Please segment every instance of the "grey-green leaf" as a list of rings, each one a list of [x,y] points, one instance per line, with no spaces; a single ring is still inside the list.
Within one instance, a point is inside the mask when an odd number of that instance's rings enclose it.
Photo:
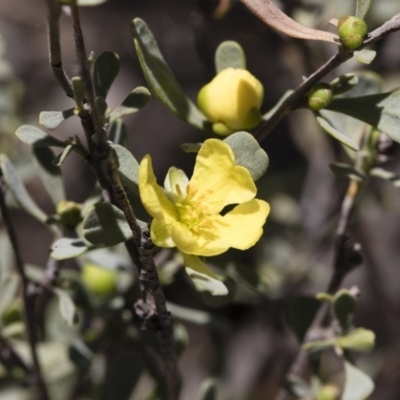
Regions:
[[[0,300],[0,318],[4,312],[13,301],[16,298],[20,283],[19,276],[15,273],[8,273],[0,277],[0,291],[1,295]]]
[[[202,383],[200,388],[199,399],[200,400],[217,400],[218,398],[218,388],[217,381],[213,378],[206,378]]]
[[[7,186],[17,202],[23,209],[35,218],[39,220],[40,222],[45,223],[48,217],[37,205],[27,191],[23,183],[19,177],[14,167],[8,158],[4,154],[0,154],[0,167],[2,171]]]
[[[144,87],[139,87],[132,90],[129,94],[124,100],[109,116],[109,121],[111,122],[120,117],[131,114],[135,113],[143,108],[147,104],[150,99],[151,95],[148,89]]]
[[[336,319],[338,320],[342,328],[342,332],[347,332],[352,322],[357,303],[357,299],[348,289],[343,289],[338,292],[334,295],[332,304]]]
[[[120,66],[120,59],[118,55],[113,52],[107,51],[100,54],[97,58],[94,64],[93,78],[94,82],[94,87],[96,95],[101,97],[105,99],[108,93],[111,86],[118,74]]]
[[[171,112],[184,121],[200,129],[207,129],[209,123],[206,118],[194,104],[185,94],[164,59],[160,51],[156,41],[152,33],[144,21],[139,18],[132,20],[131,28],[137,53],[141,67],[149,87],[151,91]]]
[[[198,153],[201,147],[202,143],[183,143],[179,146],[187,153]]]
[[[357,0],[356,7],[356,11],[355,16],[360,18],[363,19],[364,19],[366,15],[369,10],[372,3],[372,0]]]
[[[340,76],[337,78],[330,82],[330,85],[334,95],[336,96],[344,93],[352,89],[358,84],[359,80],[358,76],[354,74],[350,73]]]
[[[61,172],[60,168],[53,164],[55,156],[53,152],[50,148],[44,147],[37,147],[33,148],[34,155],[37,162],[37,167],[40,178],[47,192],[53,201],[56,206],[60,202],[65,199],[65,195]]]
[[[354,365],[346,361],[345,364],[345,372],[346,376],[345,383],[345,387],[342,396],[342,400],[366,400],[370,395],[373,391],[375,386],[371,378],[362,371],[354,366]]]
[[[369,124],[384,133],[396,142],[400,142],[400,131],[398,127],[400,126],[400,89],[392,92],[370,95],[362,97],[342,98],[334,99],[327,109],[348,115]]]
[[[132,232],[126,220],[123,212],[109,203],[98,203],[91,207],[90,207],[83,221],[83,235],[87,240],[96,246],[103,247],[113,246],[132,238]]]
[[[376,177],[392,182],[393,184],[396,188],[400,188],[400,176],[390,171],[388,171],[382,168],[377,167],[370,170],[370,176]]]
[[[341,336],[336,338],[336,345],[344,349],[356,351],[361,352],[369,352],[373,350],[375,343],[375,334],[370,330],[363,328],[357,328],[352,331],[345,336]]]
[[[363,50],[355,51],[353,54],[355,59],[361,63],[368,65],[375,59],[377,53],[375,52],[377,51],[366,49],[361,49]]]
[[[243,49],[240,44],[234,41],[223,41],[218,47],[215,54],[215,60],[216,72],[219,73],[224,69],[229,68],[246,69],[246,58]]]
[[[321,117],[317,116],[316,119],[320,126],[329,134],[344,145],[348,147],[353,150],[358,151],[359,147],[352,139],[335,128],[325,119]]]
[[[75,108],[73,108],[63,111],[44,111],[39,114],[39,123],[46,128],[52,130],[56,129],[61,123],[70,117],[75,115]]]
[[[130,151],[124,147],[117,144],[111,145],[114,150],[117,157],[118,165],[118,171],[121,178],[123,184],[134,192],[139,194],[138,186],[139,164]]]
[[[345,177],[356,180],[362,182],[365,178],[365,176],[359,171],[352,166],[348,164],[344,163],[333,163],[329,165],[329,166],[333,173],[338,176]]]
[[[68,293],[64,290],[55,287],[54,291],[58,298],[59,303],[59,307],[60,313],[65,322],[70,326],[75,325],[78,321],[78,314],[74,303],[72,299]]]
[[[47,147],[51,146],[58,147],[66,147],[65,143],[49,135],[40,129],[34,126],[30,125],[22,125],[15,133],[18,138],[23,142],[29,145],[34,146],[41,147],[39,146]]]
[[[109,136],[109,140],[116,144],[126,147],[128,146],[128,138],[126,126],[122,119],[120,118],[116,118],[112,123],[110,129]]]
[[[248,169],[252,177],[255,181],[262,177],[265,173],[269,164],[269,159],[267,154],[260,146],[253,136],[247,132],[241,131],[242,132],[237,132],[227,137],[224,142],[230,146],[235,156],[235,163]]]
[[[52,163],[56,166],[61,166],[67,157],[73,150],[73,145],[67,145],[64,150],[53,159]]]
[[[84,253],[89,249],[83,240],[78,238],[62,238],[54,242],[50,250],[50,256],[57,260],[61,260],[78,257]]]

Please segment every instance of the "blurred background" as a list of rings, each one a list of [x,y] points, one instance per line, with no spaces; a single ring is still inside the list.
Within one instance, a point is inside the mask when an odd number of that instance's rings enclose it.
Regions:
[[[226,271],[233,264],[240,275],[234,295],[217,303],[199,295],[179,273],[165,289],[167,299],[172,303],[210,313],[220,323],[213,327],[183,322],[188,334],[188,346],[179,362],[183,377],[182,400],[196,399],[202,381],[209,376],[218,377],[225,399],[273,399],[300,345],[288,324],[287,316],[293,301],[306,302],[318,292],[325,290],[331,274],[332,244],[341,202],[348,180],[336,177],[329,168],[329,163],[348,160],[344,150],[318,127],[311,111],[295,111],[275,128],[262,144],[270,159],[269,170],[258,183],[259,197],[269,201],[272,211],[266,225],[264,238],[248,252],[232,251],[211,261]],[[117,52],[121,59],[121,69],[108,98],[111,108],[117,106],[133,88],[146,84],[136,56],[129,27],[131,19],[141,17],[153,32],[165,59],[186,93],[195,101],[198,90],[215,75],[214,52],[223,40],[236,40],[245,49],[248,70],[264,84],[265,96],[262,112],[269,110],[286,91],[297,86],[335,52],[335,46],[327,43],[313,43],[284,37],[268,28],[236,0],[110,0],[98,7],[83,7],[81,13],[87,51],[93,51],[95,57],[107,50]],[[375,380],[376,388],[370,399],[398,400],[400,396],[400,283],[399,275],[400,192],[389,182],[371,180],[363,190],[350,226],[353,239],[362,244],[364,263],[344,281],[344,287],[357,286],[361,291],[354,324],[376,331],[377,344],[373,353],[359,357],[357,364]],[[12,159],[32,195],[46,212],[53,213],[54,208],[33,169],[28,147],[14,138],[15,129],[22,124],[38,125],[38,112],[73,108],[73,101],[66,97],[57,84],[48,65],[46,14],[45,2],[14,0],[0,2],[1,61],[0,66],[0,150]],[[184,169],[190,176],[194,160],[193,154],[185,154],[179,146],[184,142],[202,142],[206,134],[177,119],[154,97],[142,111],[125,119],[129,135],[129,148],[138,161],[149,152],[152,156],[159,182],[163,181],[166,172],[171,165]],[[347,0],[285,0],[279,2],[285,12],[303,24],[320,29],[334,30],[327,20],[354,13],[355,2]],[[25,262],[39,266],[46,265],[52,238],[45,228],[21,210],[13,209],[12,213]],[[397,88],[400,82],[400,31],[375,44],[378,57],[368,68],[383,77],[385,91]],[[82,203],[93,189],[95,176],[78,156],[71,155],[62,166],[67,199]],[[64,65],[69,76],[77,73],[71,18],[66,14],[61,17],[61,39]],[[366,20],[370,31],[400,11],[399,0],[374,1]],[[76,134],[83,138],[79,120],[68,119],[54,132],[57,137],[65,139]],[[325,78],[327,82],[342,74],[367,68],[355,61],[350,60]],[[393,145],[385,168],[400,172],[398,145]],[[130,398],[143,400],[147,382],[142,379]],[[299,306],[295,312],[310,312],[308,305],[304,310]]]

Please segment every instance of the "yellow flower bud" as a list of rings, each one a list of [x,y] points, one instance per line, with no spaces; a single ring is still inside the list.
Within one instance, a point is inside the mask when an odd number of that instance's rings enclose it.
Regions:
[[[105,296],[110,295],[116,290],[117,280],[117,276],[114,270],[107,269],[95,264],[89,263],[83,265],[81,273],[82,280],[89,290],[95,294],[99,296]]]
[[[260,108],[263,100],[264,91],[263,86],[255,77],[246,70],[242,69],[226,68],[216,75],[212,81],[201,89],[197,98],[198,104],[200,109],[213,124],[213,129],[216,134],[227,135],[237,131],[251,129],[259,125],[261,118]]]
[[[344,45],[348,48],[354,50],[361,46],[366,35],[368,30],[367,26],[364,20],[358,17],[357,17],[347,15],[340,18],[337,25],[338,31],[339,36]]]
[[[308,104],[310,108],[315,111],[318,111],[322,109],[327,107],[331,102],[333,98],[333,92],[330,85],[326,83],[320,83],[310,88],[308,95]]]
[[[72,201],[62,201],[57,204],[56,211],[59,216],[61,220],[62,224],[68,227],[75,227],[82,220],[81,213],[82,206],[79,204]]]

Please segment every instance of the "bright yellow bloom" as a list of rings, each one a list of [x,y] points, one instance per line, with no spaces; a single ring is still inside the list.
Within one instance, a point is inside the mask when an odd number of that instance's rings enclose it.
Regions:
[[[173,167],[169,170],[164,183],[164,189],[157,184],[149,154],[140,162],[139,175],[139,185],[141,200],[149,214],[153,217],[150,230],[152,241],[159,247],[177,247],[182,253],[200,256],[211,256],[223,253],[231,247],[243,250],[252,247],[262,235],[262,228],[269,213],[269,205],[264,201],[255,199],[256,188],[248,170],[241,166],[235,165],[234,155],[230,147],[222,141],[215,139],[208,139],[202,146],[197,156],[193,175],[190,181],[182,170]],[[232,204],[239,204],[224,215],[219,214],[225,207]]]
[[[255,127],[260,124],[261,118],[260,109],[263,99],[264,92],[262,84],[251,74],[246,70],[242,69],[226,68],[216,75],[214,79],[200,90],[197,100],[200,109],[213,124],[213,129],[216,134],[227,135],[237,131],[250,129]]]

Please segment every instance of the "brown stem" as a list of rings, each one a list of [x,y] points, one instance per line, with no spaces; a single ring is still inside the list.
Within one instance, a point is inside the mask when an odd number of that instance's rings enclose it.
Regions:
[[[50,398],[43,377],[36,349],[36,327],[35,304],[36,294],[25,273],[24,265],[21,257],[17,238],[5,199],[6,188],[2,178],[2,174],[0,170],[0,207],[3,221],[11,243],[15,258],[17,271],[20,277],[22,286],[22,292],[28,341],[33,363],[33,367],[31,371],[31,378],[32,384],[38,388],[41,400],[49,400]]]

